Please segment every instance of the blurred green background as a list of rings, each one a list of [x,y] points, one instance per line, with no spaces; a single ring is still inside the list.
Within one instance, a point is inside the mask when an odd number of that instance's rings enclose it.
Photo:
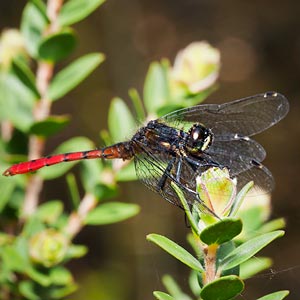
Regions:
[[[300,181],[300,117],[300,83],[300,1],[275,1],[151,0],[108,0],[104,5],[84,21],[75,25],[80,43],[73,57],[94,51],[104,52],[108,58],[88,79],[62,101],[56,102],[53,109],[54,113],[66,113],[72,115],[72,122],[66,130],[49,140],[46,148],[49,153],[60,143],[71,136],[84,135],[95,141],[99,140],[98,131],[107,127],[107,112],[111,98],[116,95],[128,100],[127,91],[132,86],[142,91],[144,78],[150,62],[166,57],[172,60],[178,51],[193,41],[206,40],[221,51],[222,63],[219,88],[206,102],[220,103],[270,90],[281,92],[290,100],[291,110],[287,118],[277,126],[258,136],[257,140],[263,144],[268,154],[265,163],[272,172],[276,180],[276,188],[272,195],[273,217],[285,217],[287,221],[286,236],[266,248],[262,254],[272,257],[275,263],[273,269],[247,281],[243,299],[252,299],[273,291],[288,288],[291,292],[290,299],[296,299],[300,292],[300,198],[297,193]],[[81,287],[70,299],[153,299],[152,290],[162,289],[160,278],[166,273],[172,274],[183,286],[187,285],[188,269],[145,239],[146,234],[153,232],[163,234],[186,246],[185,235],[188,231],[183,212],[149,191],[141,183],[133,182],[121,185],[119,200],[141,204],[142,210],[140,215],[128,221],[108,226],[84,228],[74,242],[86,244],[90,250],[88,255],[82,259],[72,262],[71,268]],[[22,10],[26,2],[22,0],[0,1],[0,29],[18,27]],[[69,197],[64,179],[46,182],[42,195],[43,199],[64,199],[68,207]]]

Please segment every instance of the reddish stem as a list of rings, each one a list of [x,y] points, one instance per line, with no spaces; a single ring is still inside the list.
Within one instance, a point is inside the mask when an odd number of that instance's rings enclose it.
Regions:
[[[33,114],[36,121],[45,120],[49,115],[51,107],[51,101],[47,97],[47,91],[54,72],[54,64],[49,62],[39,61],[36,74],[36,78],[37,88],[41,96],[34,109]],[[35,212],[38,203],[38,199],[43,185],[43,179],[37,175],[32,175],[27,185],[26,190],[22,213],[25,218]],[[57,20],[58,14],[62,6],[63,2],[62,0],[48,0],[47,7],[47,12],[50,22],[49,26],[43,34],[48,35],[58,30],[58,25]],[[42,156],[44,151],[45,143],[44,139],[35,135],[31,135],[29,138],[29,159],[34,159]]]

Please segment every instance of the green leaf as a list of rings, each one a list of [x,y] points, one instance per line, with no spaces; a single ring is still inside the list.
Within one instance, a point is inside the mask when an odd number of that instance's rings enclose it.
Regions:
[[[0,214],[4,208],[9,201],[12,194],[16,185],[16,182],[17,181],[8,179],[2,176],[0,178],[0,189],[1,193],[0,200]]]
[[[15,245],[7,245],[1,248],[1,257],[6,268],[10,269],[11,271],[24,272],[25,272],[28,267],[28,262],[17,250],[15,246]]]
[[[24,9],[21,22],[21,31],[23,36],[25,40],[26,47],[28,51],[32,57],[37,58],[38,56],[38,46],[42,38],[43,33],[48,23],[48,21],[45,15],[39,7],[36,4],[28,2]]]
[[[76,151],[85,151],[93,148],[94,146],[92,142],[88,139],[84,137],[75,137],[63,143],[55,150],[55,153],[66,153]],[[44,168],[37,171],[45,180],[53,179],[63,175],[77,163],[80,161],[73,161],[71,162],[64,162],[57,165],[52,166],[48,168]]]
[[[27,275],[32,279],[41,285],[46,287],[50,285],[51,283],[51,281],[49,277],[33,268],[34,267],[29,267],[26,272]]]
[[[87,193],[92,193],[97,199],[101,200],[105,198],[109,198],[117,195],[118,189],[117,185],[115,184],[114,173],[108,168],[104,169],[103,165],[103,161],[99,159],[92,160],[94,161],[88,160],[84,161],[81,165],[81,179],[84,188]]]
[[[84,222],[87,225],[103,225],[115,223],[120,222],[127,219],[132,217],[139,213],[140,209],[139,205],[117,202],[107,202],[109,203],[104,203],[100,205],[91,211],[87,216]]]
[[[254,255],[271,242],[277,238],[278,238],[284,235],[284,231],[276,231],[268,233],[267,233],[254,238],[246,242],[238,247],[234,250],[221,261],[220,266],[223,270],[231,269],[232,268],[244,262]]]
[[[201,299],[206,300],[229,300],[235,297],[240,294],[243,290],[244,289],[244,285],[243,281],[239,279],[239,277],[232,275],[228,276],[225,276],[211,282],[204,286],[201,292]]]
[[[80,203],[80,195],[75,175],[72,173],[68,173],[66,177],[66,179],[69,190],[71,197],[72,203],[72,207],[75,209],[77,209]]]
[[[42,121],[35,122],[31,127],[30,129],[30,133],[33,134],[43,137],[48,137],[56,134],[65,128],[70,122],[70,117],[65,115],[66,116],[57,116],[51,115],[46,119]]]
[[[192,300],[189,296],[182,292],[181,288],[179,286],[172,276],[168,275],[164,275],[162,279],[162,281],[164,285],[167,290],[174,298],[174,299],[187,300]]]
[[[23,296],[27,299],[34,300],[38,300],[42,299],[38,296],[37,291],[35,291],[36,286],[35,286],[34,282],[30,280],[28,280],[20,282],[19,286],[19,290],[22,296]]]
[[[235,198],[234,202],[232,206],[232,208],[229,215],[231,216],[235,216],[243,202],[247,194],[250,190],[253,187],[254,183],[253,181],[250,181],[243,187]]]
[[[27,132],[33,121],[33,117],[32,112],[36,97],[31,91],[13,74],[0,74],[0,91],[1,95],[0,100],[0,120],[7,120],[11,121],[16,128],[23,132]]]
[[[191,254],[186,250],[171,240],[166,237],[156,234],[151,234],[147,235],[147,240],[151,241],[176,258],[191,268],[197,271],[202,272],[204,271],[202,266],[200,262]]]
[[[120,141],[125,139],[131,137],[136,129],[136,124],[134,119],[128,107],[122,99],[118,98],[114,98],[111,103],[109,110],[108,117],[108,125],[109,131],[114,141]]]
[[[61,266],[56,266],[50,270],[50,276],[52,284],[57,285],[67,285],[73,283],[73,277],[71,272],[67,269]]]
[[[57,74],[55,76],[51,82],[49,87],[48,94],[48,98],[54,101],[62,97],[77,86],[94,70],[103,62],[105,58],[104,54],[98,53],[91,53],[81,57],[73,62],[68,66],[62,70]]]
[[[37,89],[35,82],[35,78],[29,67],[20,59],[14,59],[11,65],[12,72],[13,72],[16,76],[36,97],[38,100],[40,97],[40,95]]]
[[[126,182],[130,181],[137,180],[137,177],[134,162],[132,161],[129,163],[124,167],[119,170],[116,174],[116,175],[115,179],[120,182]]]
[[[102,4],[106,1],[104,0],[69,0],[62,8],[59,14],[58,21],[61,26],[68,26],[75,23],[80,21],[85,18],[95,10]]]
[[[73,30],[69,28],[60,32],[45,36],[40,43],[38,49],[38,53],[40,58],[46,61],[53,62],[57,62],[69,56],[73,51],[76,45],[76,38]]]
[[[46,19],[44,20],[48,20],[48,22],[49,22],[47,14],[47,8],[45,4],[42,0],[30,0],[31,3],[36,6],[36,7],[43,16]]]
[[[77,245],[71,244],[73,245],[70,245],[65,256],[65,259],[70,259],[79,258],[83,256],[88,252],[88,248],[86,246],[82,245]]]
[[[207,227],[201,232],[200,237],[201,240],[208,245],[214,244],[218,244],[219,245],[233,239],[236,236],[242,231],[242,223],[240,219],[239,219],[226,218],[222,220]]]
[[[266,257],[255,257],[248,260],[241,264],[240,269],[240,278],[244,280],[252,277],[258,273],[271,267],[272,263],[272,261],[270,258]]]
[[[283,218],[279,218],[272,220],[264,224],[259,228],[259,232],[261,233],[265,233],[273,231],[284,228],[286,224],[285,219]]]
[[[283,291],[278,291],[264,296],[256,300],[281,300],[285,298],[289,295],[289,291],[287,290],[281,290]]]
[[[37,233],[45,229],[46,227],[46,226],[42,221],[42,220],[34,216],[33,216],[28,219],[27,220],[23,228],[22,235],[22,237],[24,237],[28,238]]]
[[[144,88],[144,101],[147,112],[151,114],[156,114],[158,109],[163,106],[167,104],[169,97],[169,90],[168,81],[165,69],[159,63],[155,62],[150,65],[145,81]]]
[[[41,220],[46,223],[51,224],[55,223],[63,211],[63,207],[62,202],[57,200],[53,200],[53,201],[46,202],[40,205],[37,210],[36,214],[35,214],[37,218]]]
[[[33,134],[43,137],[48,137],[55,134],[59,132],[65,127],[69,124],[70,120],[69,116],[64,115],[56,116],[52,115],[47,118],[47,119],[40,121],[35,122],[31,127],[30,129],[30,133]]]
[[[133,106],[134,106],[137,118],[138,121],[140,122],[144,121],[146,117],[145,112],[144,110],[142,101],[139,94],[137,90],[133,88],[131,88],[128,93],[131,99]]]
[[[156,299],[161,300],[175,300],[175,298],[166,293],[159,291],[154,291],[153,294]]]
[[[196,234],[198,237],[200,234],[200,232],[198,228],[197,223],[193,215],[190,210],[190,208],[181,189],[173,182],[171,182],[171,186],[174,190],[178,196],[183,207],[188,220],[193,230]]]

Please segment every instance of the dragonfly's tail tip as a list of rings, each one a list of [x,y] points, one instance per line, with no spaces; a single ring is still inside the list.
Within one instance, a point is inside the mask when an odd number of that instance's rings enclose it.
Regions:
[[[8,177],[9,176],[13,176],[13,175],[10,170],[10,168],[6,170],[1,174],[4,176]]]

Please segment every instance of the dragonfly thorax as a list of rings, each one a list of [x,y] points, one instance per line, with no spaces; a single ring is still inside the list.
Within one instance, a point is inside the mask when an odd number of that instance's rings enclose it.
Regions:
[[[190,129],[188,133],[186,144],[186,147],[187,151],[194,155],[199,153],[199,154],[208,149],[212,143],[213,135],[211,131],[202,125],[198,123],[195,123]]]

